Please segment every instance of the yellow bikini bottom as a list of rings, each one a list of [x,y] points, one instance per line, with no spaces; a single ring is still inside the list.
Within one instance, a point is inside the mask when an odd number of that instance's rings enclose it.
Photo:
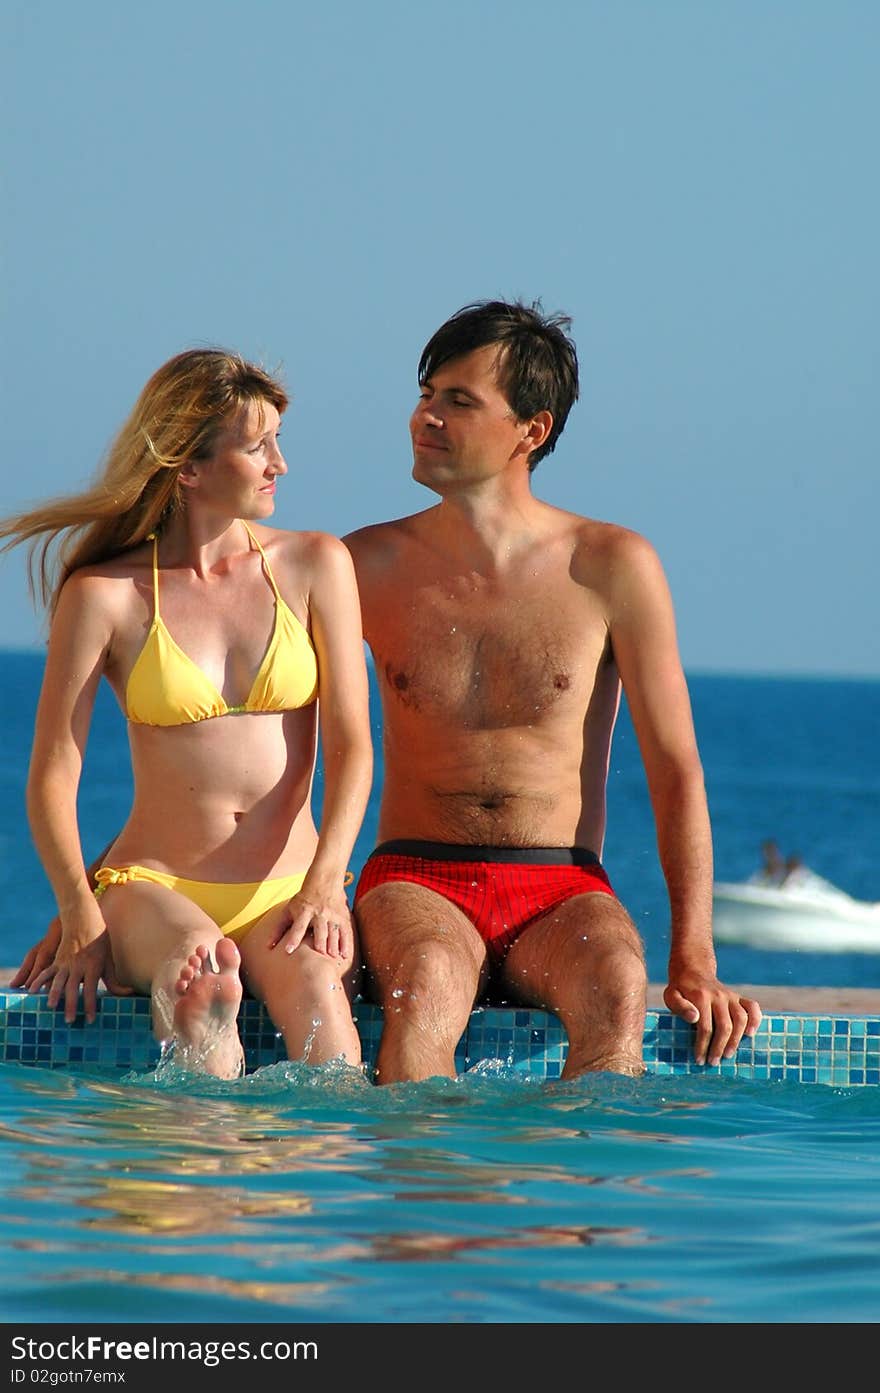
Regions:
[[[136,881],[150,882],[177,891],[205,912],[214,922],[225,936],[239,942],[267,911],[287,901],[300,890],[305,878],[304,872],[255,883],[220,883],[189,880],[137,865],[130,865],[120,870],[105,866],[96,872],[96,897],[100,897],[110,885],[123,885]]]

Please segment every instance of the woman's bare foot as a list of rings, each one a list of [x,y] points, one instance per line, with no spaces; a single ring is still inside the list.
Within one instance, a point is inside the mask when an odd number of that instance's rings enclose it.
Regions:
[[[173,990],[178,998],[174,1010],[174,1036],[177,1061],[187,1068],[220,1078],[233,1079],[242,1075],[244,1065],[243,1052],[237,1028],[237,1016],[242,994],[242,982],[239,974],[240,956],[235,944],[229,939],[220,939],[214,947],[217,969],[213,967],[208,949],[200,944],[181,969]]]

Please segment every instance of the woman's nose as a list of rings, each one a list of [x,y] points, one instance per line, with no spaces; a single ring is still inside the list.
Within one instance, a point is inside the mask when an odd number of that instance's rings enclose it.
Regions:
[[[272,469],[275,474],[286,474],[289,470],[285,459],[277,443],[275,443],[269,457],[268,467]]]

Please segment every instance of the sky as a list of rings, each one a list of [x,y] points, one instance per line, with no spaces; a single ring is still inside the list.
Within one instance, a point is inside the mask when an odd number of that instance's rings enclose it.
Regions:
[[[870,0],[453,0],[436,6],[413,0],[150,0],[4,0],[0,37],[3,459],[0,510],[5,514],[86,485],[153,369],[183,347],[229,346],[281,373],[293,397],[281,439],[291,471],[280,487],[275,522],[337,533],[430,506],[436,499],[412,481],[408,426],[421,347],[452,311],[479,298],[521,298],[570,315],[581,367],[581,395],[555,451],[535,471],[533,492],[552,504],[639,530],[656,546],[672,589],[686,671],[880,677],[877,416],[880,5]],[[27,596],[23,551],[0,556],[0,648],[35,648],[44,641],[43,620]]]

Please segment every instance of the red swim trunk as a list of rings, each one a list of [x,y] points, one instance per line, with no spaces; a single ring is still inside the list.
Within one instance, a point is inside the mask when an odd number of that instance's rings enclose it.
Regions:
[[[580,848],[525,848],[470,846],[397,839],[378,845],[365,862],[355,892],[355,906],[371,889],[390,882],[407,882],[427,887],[457,906],[472,922],[485,943],[491,959],[497,963],[526,928],[574,896],[597,892],[615,895],[607,875],[594,853]]]

